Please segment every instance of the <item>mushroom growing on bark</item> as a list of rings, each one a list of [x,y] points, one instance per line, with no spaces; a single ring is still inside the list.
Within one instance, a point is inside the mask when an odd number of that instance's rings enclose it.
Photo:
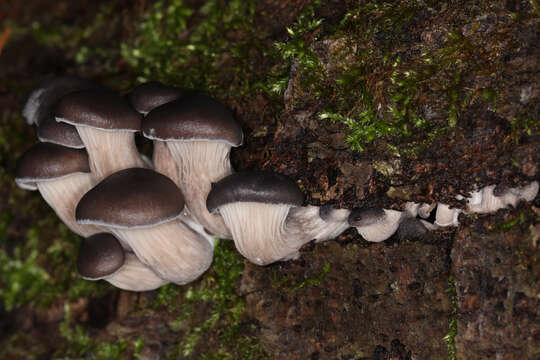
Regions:
[[[80,199],[94,184],[94,180],[90,172],[86,150],[69,148],[50,143],[39,143],[30,148],[21,158],[17,167],[15,181],[21,188],[32,190],[38,189],[44,199],[54,210],[63,222],[74,232],[83,236],[88,236],[98,232],[96,227],[77,224],[75,220],[75,209]]]
[[[184,195],[189,213],[210,233],[221,238],[230,238],[231,234],[221,217],[209,213],[206,207],[206,198],[211,189],[211,184],[233,173],[229,158],[231,147],[242,145],[243,135],[241,128],[228,109],[208,96],[196,94],[160,106],[151,111],[144,119],[142,128],[144,136],[155,141],[166,141],[169,149],[179,168],[180,186]]]
[[[500,194],[496,195],[495,190],[496,186],[494,185],[487,186],[480,190],[472,192],[470,198],[468,198],[467,207],[466,211],[470,213],[490,213],[509,206],[515,207],[520,200],[531,201],[536,197],[539,189],[539,185],[538,181],[534,181],[529,184],[518,188],[510,188]]]
[[[56,121],[75,125],[89,155],[91,172],[100,180],[118,170],[135,167],[145,167],[145,163],[138,152],[135,144],[134,133],[140,131],[141,117],[123,98],[109,91],[92,91],[88,90],[69,94],[61,99],[56,108]]]
[[[359,233],[366,241],[373,242],[380,242],[385,240],[392,236],[397,230],[402,219],[402,214],[400,211],[377,208],[358,208],[352,210],[348,220],[350,225],[355,227]]]
[[[145,115],[152,110],[157,107],[167,103],[178,99],[186,94],[186,90],[164,85],[156,81],[151,81],[139,85],[129,94],[129,99],[133,107],[140,113]],[[153,141],[153,148],[152,161],[154,169],[170,178],[180,187],[181,185],[178,167],[167,146],[166,142],[160,141]]]
[[[435,230],[436,228],[431,224],[423,220],[413,217],[406,217],[400,222],[399,227],[396,233],[399,238],[404,240],[407,239],[419,239],[423,241],[430,242],[434,241],[434,237],[430,230]]]
[[[300,207],[292,207],[289,212],[285,223],[286,233],[297,233],[297,237],[303,237],[307,241],[313,240],[320,242],[335,238],[350,227],[348,219],[351,210],[343,209],[335,209],[329,206],[320,207],[308,205]]]
[[[76,218],[78,223],[95,225],[113,234],[128,245],[142,262],[152,268],[160,277],[178,284],[185,284],[199,277],[211,265],[213,254],[213,244],[189,228],[178,219],[184,207],[184,201],[181,191],[169,178],[150,169],[131,168],[116,172],[102,181],[84,195],[76,209]]]
[[[70,93],[82,90],[91,89],[97,89],[101,87],[92,81],[74,76],[55,76],[44,79],[32,90],[25,103],[22,113],[28,124],[35,124],[37,127],[37,133],[39,140],[54,143],[68,147],[79,148],[83,148],[84,146],[75,128],[71,125],[56,122],[54,116],[54,110],[56,105],[61,98]]]
[[[265,265],[277,261],[298,258],[300,246],[313,239],[312,235],[303,234],[298,228],[291,229],[287,222],[287,216],[292,208],[302,205],[303,195],[296,183],[286,176],[274,173],[256,172],[234,173],[214,184],[208,196],[207,203],[208,210],[212,213],[220,213],[231,232],[236,247],[241,254],[254,264]],[[312,214],[318,218],[318,210]]]
[[[84,279],[96,281],[101,279],[105,280],[118,288],[131,291],[148,291],[156,289],[168,283],[169,282],[159,277],[154,271],[144,264],[132,253],[126,253],[118,241],[112,234],[106,233],[99,233],[85,239],[80,249],[77,263],[78,271]]]
[[[458,217],[462,210],[455,208],[451,208],[447,205],[442,203],[438,203],[437,205],[434,225],[438,227],[458,226],[459,222],[458,221]]]
[[[185,90],[176,87],[168,86],[156,81],[150,81],[141,84],[135,87],[129,96],[129,100],[135,110],[144,115],[145,115],[153,109],[157,107],[178,99],[186,94]]]

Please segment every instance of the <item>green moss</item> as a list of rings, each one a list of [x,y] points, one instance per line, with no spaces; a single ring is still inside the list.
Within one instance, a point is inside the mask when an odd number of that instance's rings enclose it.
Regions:
[[[318,39],[317,32],[324,20],[317,17],[315,11],[320,5],[321,2],[317,0],[310,3],[299,15],[296,20],[291,26],[286,28],[289,37],[287,41],[274,43],[277,52],[273,55],[281,60],[285,60],[280,65],[280,69],[275,75],[270,78],[268,88],[278,95],[282,95],[286,88],[289,78],[290,71],[294,62],[298,69],[304,77],[303,82],[303,87],[308,87],[314,85],[320,81],[319,76],[324,69],[314,49],[314,43]]]
[[[69,306],[66,304],[64,309],[65,311],[65,316],[64,320],[60,326],[60,334],[66,341],[65,347],[55,353],[55,358],[70,359],[77,359],[82,358],[100,360],[111,360],[122,359],[127,346],[125,342],[121,341],[115,342],[100,342],[93,339],[86,331],[83,327],[79,325],[75,326],[71,324],[71,314]]]
[[[152,305],[153,307],[157,308],[162,307],[166,307],[170,312],[177,308],[181,293],[177,285],[173,284],[168,284],[158,289],[158,293]]]
[[[322,271],[320,273],[302,280],[298,284],[294,286],[294,290],[297,290],[313,286],[317,287],[320,286],[321,282],[326,278],[330,270],[330,263],[327,262],[323,267]]]
[[[448,285],[446,291],[450,299],[452,307],[452,311],[450,315],[449,322],[449,330],[447,334],[442,340],[447,344],[448,360],[456,360],[457,358],[455,339],[457,335],[458,331],[457,324],[457,313],[458,309],[457,298],[457,292],[455,284],[455,280],[453,276],[451,276],[447,279]]]
[[[532,116],[525,114],[520,114],[511,120],[510,122],[512,133],[511,131],[511,136],[515,144],[519,144],[520,138],[522,135],[526,135],[530,136],[539,132],[540,130],[540,124],[538,120]]]
[[[458,69],[453,69],[455,53],[464,45],[460,37],[448,35],[446,48],[434,53],[424,52],[421,57],[403,61],[399,47],[401,39],[407,34],[403,30],[425,7],[423,2],[386,2],[362,5],[347,14],[338,32],[347,42],[347,46],[342,47],[341,53],[336,54],[336,58],[346,58],[336,76],[335,82],[331,85],[338,100],[327,106],[327,110],[320,114],[320,118],[343,122],[349,129],[349,135],[347,139],[353,150],[363,151],[366,146],[374,142],[383,140],[390,152],[398,155],[416,152],[432,141],[435,137],[456,126],[458,112],[461,108],[460,74]],[[421,89],[425,88],[427,83],[436,81],[441,72],[453,72],[448,83],[443,85],[442,93],[447,95],[447,125],[443,126],[427,121],[418,111],[421,100]],[[351,49],[357,49],[353,55],[345,55]],[[409,138],[409,142],[398,147],[396,145]]]
[[[216,245],[214,253],[214,262],[212,266],[199,282],[187,286],[179,299],[171,295],[169,304],[174,303],[181,303],[180,315],[168,325],[175,331],[184,331],[176,349],[170,354],[170,358],[187,357],[197,354],[197,358],[204,359],[260,359],[265,357],[255,338],[250,334],[254,331],[249,324],[244,323],[244,300],[234,292],[244,266],[242,258],[235,249],[232,241],[219,241]],[[214,350],[208,351],[209,347]]]
[[[6,310],[10,311],[14,308],[36,299],[49,285],[51,281],[50,275],[42,268],[37,263],[39,253],[37,244],[39,239],[34,228],[28,231],[26,241],[24,245],[15,247],[10,256],[4,249],[0,250],[0,290],[0,297]]]
[[[135,340],[133,344],[133,349],[134,347],[133,353],[133,357],[136,359],[142,360],[142,351],[144,347],[144,341],[142,338],[138,338],[140,339]]]
[[[259,39],[265,35],[257,33],[253,24],[255,2],[239,0],[228,1],[212,0],[205,1],[199,9],[193,9],[179,0],[168,1],[158,1],[144,17],[133,39],[121,45],[121,54],[138,75],[138,80],[142,82],[150,79],[159,80],[169,84],[175,84],[183,87],[208,91],[219,96],[228,96],[248,93],[253,89],[252,76],[247,70],[250,65],[249,53],[261,48]]]
[[[80,244],[80,238],[72,233],[62,224],[58,224],[56,219],[50,218],[41,221],[35,226],[27,230],[23,243],[8,249],[6,247],[6,237],[0,237],[0,285],[0,298],[8,311],[28,303],[34,306],[48,306],[57,300],[64,299],[72,301],[80,297],[103,294],[110,287],[100,282],[92,282],[84,280],[79,276],[75,268],[78,248]],[[52,238],[52,243],[43,245],[40,234],[48,232],[51,225],[56,225],[57,235]]]
[[[311,276],[309,276],[303,279],[296,279],[284,273],[275,271],[272,274],[272,279],[271,283],[273,288],[278,288],[284,291],[291,293],[295,293],[301,290],[310,287],[319,287],[330,272],[331,264],[326,262],[320,272]]]
[[[2,112],[0,120],[0,183],[3,190],[0,194],[5,202],[0,205],[0,299],[5,309],[9,311],[26,304],[44,307],[58,300],[74,300],[79,297],[104,293],[109,287],[100,283],[95,283],[82,280],[74,268],[81,239],[60,222],[54,213],[43,201],[38,193],[21,190],[15,185],[13,178],[16,162],[28,145],[25,133],[26,125],[20,114],[7,111]],[[28,230],[21,232],[20,223],[32,224]]]
[[[538,222],[540,219],[532,210],[528,209],[526,210],[520,211],[518,215],[506,221],[490,226],[489,230],[497,232],[508,232],[509,230],[514,231],[524,231],[529,224]]]

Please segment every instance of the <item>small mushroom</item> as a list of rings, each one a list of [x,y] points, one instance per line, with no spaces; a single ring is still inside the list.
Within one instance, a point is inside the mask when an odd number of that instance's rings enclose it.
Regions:
[[[50,143],[38,143],[29,149],[20,159],[16,171],[16,183],[22,188],[30,190],[38,189],[44,199],[54,210],[63,222],[74,232],[83,236],[88,236],[98,232],[96,227],[77,224],[75,220],[75,209],[80,199],[94,184],[94,180],[90,172],[86,150],[69,148]]]
[[[164,85],[156,81],[151,81],[139,85],[133,90],[129,96],[130,104],[140,113],[145,115],[152,110],[157,107],[180,98],[186,94],[186,90]],[[152,161],[154,169],[172,179],[180,188],[181,186],[178,167],[167,146],[166,142],[160,141],[153,141],[153,147]]]
[[[66,124],[60,124],[55,121],[54,114],[54,109],[58,101],[67,94],[77,91],[88,89],[99,89],[99,85],[90,80],[72,76],[53,76],[42,80],[32,91],[25,102],[22,113],[28,124],[33,124],[37,125],[37,134],[40,141],[53,143],[68,147],[79,148],[83,148],[84,146],[76,130],[73,126]]]
[[[144,264],[132,253],[126,253],[118,241],[112,234],[104,233],[98,233],[85,239],[80,249],[77,263],[78,271],[84,279],[96,281],[101,279],[105,280],[118,288],[131,291],[148,291],[156,289],[168,283],[167,281],[159,277],[154,271]]]
[[[355,227],[359,233],[366,241],[373,242],[381,242],[391,237],[397,230],[402,219],[402,214],[400,211],[377,208],[358,208],[352,210],[349,216],[348,221],[350,225]]]
[[[417,239],[428,242],[433,242],[435,239],[433,235],[430,230],[431,224],[423,220],[418,219],[414,217],[405,217],[400,223],[397,231],[397,235],[401,240]],[[427,227],[426,224],[429,224]]]
[[[155,141],[166,141],[169,149],[179,168],[180,187],[185,197],[187,207],[191,215],[213,235],[223,238],[231,238],[231,232],[224,223],[221,217],[209,213],[206,207],[206,198],[211,189],[211,184],[233,173],[229,158],[231,147],[242,145],[243,135],[241,128],[228,109],[208,96],[196,94],[165,104],[154,109],[144,118],[142,128],[144,136]]]
[[[318,206],[304,206],[302,207],[291,207],[285,223],[286,233],[292,233],[296,232],[298,237],[302,237],[309,241],[314,239],[317,242],[321,242],[335,238],[351,226],[347,223],[350,210],[344,209],[335,209],[330,206],[316,207]]]
[[[495,185],[487,186],[480,190],[472,192],[470,197],[467,201],[467,213],[491,213],[503,208],[510,206],[515,207],[520,200],[531,201],[536,197],[539,187],[538,181],[534,181],[529,184],[522,187],[508,189],[499,195],[495,195]]]
[[[442,203],[438,203],[437,205],[435,218],[434,225],[438,227],[458,226],[459,224],[458,217],[462,210],[456,208],[452,209],[447,205]]]
[[[69,124],[56,122],[53,116],[51,115],[52,120],[46,121],[39,125],[37,129],[37,133],[38,139],[42,142],[48,142],[68,147],[79,149],[84,148],[84,145],[75,127]]]
[[[418,214],[421,218],[425,219],[429,218],[430,215],[433,210],[437,205],[435,202],[430,204],[425,203],[421,204],[418,209]]]
[[[244,172],[233,174],[215,183],[207,198],[207,208],[212,213],[220,213],[231,232],[236,247],[241,254],[254,264],[261,265],[266,265],[277,261],[298,258],[300,247],[312,239],[312,235],[307,236],[297,229],[289,231],[293,226],[287,223],[287,217],[291,209],[302,204],[303,200],[303,195],[296,183],[284,175],[262,172]],[[317,209],[310,209],[314,216],[318,218]]]
[[[90,80],[81,78],[74,76],[52,76],[46,78],[38,83],[28,96],[23,107],[22,114],[29,126],[33,124],[38,125],[50,119],[56,104],[61,98],[70,93],[82,90],[99,88],[99,85]]]
[[[141,84],[135,87],[129,96],[129,100],[135,110],[144,115],[151,111],[152,109],[180,98],[186,94],[186,90],[170,86],[165,85],[157,81],[150,81]]]
[[[88,224],[101,227],[105,231],[109,232],[128,245],[142,262],[152,268],[160,277],[178,284],[185,284],[199,277],[212,264],[213,248],[210,242],[178,220],[184,206],[184,200],[179,189],[169,178],[150,169],[132,168],[119,171],[106,178],[83,196],[76,209],[76,219],[79,224]]]
[[[146,167],[145,163],[137,151],[134,139],[134,133],[140,130],[141,116],[123,98],[109,91],[95,91],[87,90],[68,94],[60,100],[56,108],[55,116],[57,122],[64,122],[75,126],[84,144],[89,156],[91,170],[98,180],[102,179],[116,171],[123,169],[135,167]]]

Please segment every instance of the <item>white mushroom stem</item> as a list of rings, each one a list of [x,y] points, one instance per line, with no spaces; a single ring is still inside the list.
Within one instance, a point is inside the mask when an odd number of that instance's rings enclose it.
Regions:
[[[206,206],[206,199],[211,189],[211,184],[218,181],[232,173],[232,168],[230,163],[229,156],[231,146],[227,143],[206,141],[170,141],[166,143],[179,168],[180,186],[186,202],[186,206],[194,218],[210,233],[218,237],[231,239],[231,232],[225,224],[222,218],[218,215],[214,215],[209,213]]]
[[[312,239],[304,236],[299,237],[294,234],[287,235],[285,222],[291,205],[277,204],[264,204],[253,202],[238,202],[220,206],[219,210],[226,224],[230,228],[237,250],[252,263],[259,265],[266,265],[278,261],[298,258],[300,247]]]
[[[126,253],[124,264],[115,272],[112,274],[103,278],[105,280],[120,289],[132,291],[148,291],[156,289],[168,283],[169,281],[163,279],[156,274],[151,268],[144,264],[137,258],[135,254],[130,253]]]
[[[62,221],[74,232],[85,237],[101,232],[97,226],[78,224],[75,219],[75,210],[78,203],[84,194],[93,187],[95,183],[93,177],[90,173],[75,173],[64,177],[52,180],[37,182],[37,188],[46,202],[51,206]]]
[[[208,241],[190,229],[184,224],[178,220],[174,220],[150,227],[126,229],[122,228],[108,228],[110,232],[127,243],[142,262],[150,267],[162,278],[180,285],[188,283],[194,280],[207,270],[212,261],[213,250]]]
[[[495,185],[487,186],[480,190],[472,192],[470,197],[467,202],[468,206],[466,211],[469,213],[490,213],[509,206],[513,206],[515,207],[520,200],[531,201],[535,198],[539,188],[539,183],[535,181],[527,185],[519,188],[513,188],[509,189],[499,196],[494,195]]]
[[[424,203],[420,205],[418,209],[418,215],[421,217],[425,219],[429,218],[430,215],[432,210],[436,207],[437,203],[427,204],[428,203]]]
[[[373,242],[380,242],[385,240],[391,237],[397,230],[399,226],[400,222],[402,218],[402,212],[394,210],[383,209],[385,216],[383,216],[373,223],[365,226],[356,226],[356,228],[359,233],[366,241]]]
[[[438,203],[436,211],[435,220],[434,224],[441,227],[454,226],[459,226],[458,218],[459,214],[460,214],[461,210],[457,209],[451,209],[447,204]]]
[[[168,177],[181,189],[181,185],[179,171],[178,166],[175,161],[171,154],[166,142],[160,141],[154,141],[153,143],[154,149],[153,147],[152,163],[153,161],[154,170]]]
[[[183,213],[179,216],[179,220],[189,227],[190,229],[194,231],[208,241],[213,250],[215,247],[216,239],[217,238],[207,233],[204,227],[196,221],[193,218],[186,207],[184,207]]]
[[[324,221],[319,214],[319,207],[313,206],[306,206],[304,207],[294,207],[289,210],[285,225],[285,236],[293,236],[303,237],[309,241],[315,239],[317,243],[335,238],[351,226],[347,223],[350,210],[342,209],[332,209]]]
[[[80,137],[84,144],[89,157],[89,161],[91,170],[98,180],[100,180],[120,170],[137,167],[147,168],[148,167],[137,150],[134,138],[134,132],[130,131],[101,130],[87,126],[76,126]]]

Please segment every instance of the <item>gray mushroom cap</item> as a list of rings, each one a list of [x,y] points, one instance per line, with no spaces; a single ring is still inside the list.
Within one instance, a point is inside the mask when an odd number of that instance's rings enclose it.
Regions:
[[[354,226],[362,237],[367,241],[372,242],[378,242],[386,240],[396,232],[400,223],[405,216],[410,216],[408,212],[404,216],[403,212],[394,210],[378,208],[358,208],[352,210],[348,218],[349,225]]]
[[[352,210],[349,216],[348,221],[351,226],[359,227],[363,227],[371,225],[381,220],[385,217],[385,211],[381,208],[357,208]]]
[[[220,103],[205,95],[199,94],[194,94],[178,100],[170,102],[156,108],[149,112],[143,121],[142,127],[143,135],[149,139],[167,141],[167,140],[188,141],[218,141],[227,143],[233,146],[240,146],[243,141],[243,133],[241,128],[228,109]]]
[[[53,76],[42,80],[32,91],[25,102],[22,113],[28,124],[35,124],[39,126],[45,121],[49,121],[52,114],[57,103],[61,98],[70,93],[86,89],[97,89],[101,86],[90,80],[81,78],[74,76]]]
[[[157,107],[172,101],[176,100],[185,95],[186,91],[182,89],[168,86],[156,81],[152,81],[143,83],[134,88],[129,96],[129,100],[132,105],[139,113],[146,114]]]
[[[125,99],[110,91],[98,91],[86,90],[68,94],[59,101],[56,107],[55,113],[56,121],[63,122],[78,126],[86,126],[106,130],[121,130],[135,132],[140,130],[142,115],[133,109]]]
[[[83,196],[76,208],[76,218],[78,223],[99,225],[122,228],[144,227],[152,226],[172,220],[180,215],[184,207],[184,199],[180,190],[168,177],[149,169],[139,168],[131,168],[116,172],[103,180]]]
[[[412,217],[407,217],[403,219],[399,225],[397,232],[397,236],[401,239],[405,240],[408,239],[419,239],[425,241],[434,241],[434,236],[426,227],[422,221],[416,218]]]
[[[80,249],[77,263],[78,271],[84,278],[91,279],[99,279],[111,275],[123,265],[125,260],[125,254],[123,249],[118,240],[112,234],[106,233],[98,233],[85,239]]]
[[[301,206],[305,197],[294,181],[285,175],[267,172],[253,172],[247,172],[235,173],[221,180],[214,184],[207,198],[207,207],[210,213],[216,213],[219,207],[226,204],[238,202],[256,202],[270,204],[286,204],[296,206]]]
[[[90,169],[88,161],[88,156],[85,150],[69,148],[50,143],[38,143],[25,152],[19,161],[16,171],[16,181],[19,186],[29,189],[36,189],[35,183],[39,181],[45,181],[60,178],[78,172],[89,173]]]

